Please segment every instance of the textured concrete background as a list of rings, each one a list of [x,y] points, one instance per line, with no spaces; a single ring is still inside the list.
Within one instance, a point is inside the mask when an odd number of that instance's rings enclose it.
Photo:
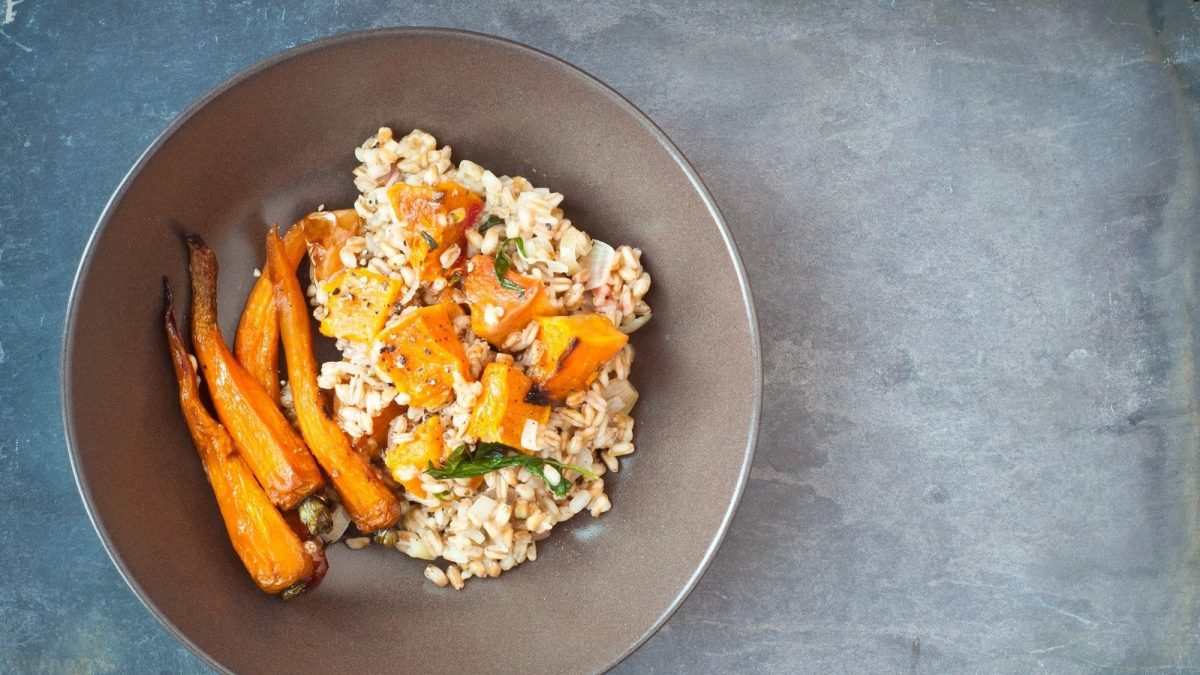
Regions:
[[[108,195],[145,146],[191,101],[235,71],[285,47],[344,30],[387,25],[453,25],[513,38],[560,55],[615,86],[653,117],[691,158],[721,204],[750,269],[764,331],[766,402],[758,454],[742,509],[714,565],[679,613],[618,671],[1091,671],[1104,668],[1200,670],[1200,489],[1196,363],[1199,183],[1193,130],[1199,121],[1200,12],[1192,2],[1110,3],[711,3],[376,2],[86,3],[23,0],[0,16],[0,442],[0,485],[9,526],[0,531],[0,669],[22,672],[199,672],[204,667],[165,633],[122,584],[87,522],[71,478],[59,421],[57,354],[66,297],[78,255]]]

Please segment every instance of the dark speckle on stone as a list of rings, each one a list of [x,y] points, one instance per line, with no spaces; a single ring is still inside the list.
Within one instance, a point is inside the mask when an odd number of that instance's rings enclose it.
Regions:
[[[914,381],[917,377],[916,365],[911,355],[906,350],[898,349],[885,357],[882,364],[877,372],[877,379],[884,387],[893,387]]]
[[[943,504],[948,501],[949,495],[941,485],[933,485],[926,489],[925,494],[926,499],[936,504]]]

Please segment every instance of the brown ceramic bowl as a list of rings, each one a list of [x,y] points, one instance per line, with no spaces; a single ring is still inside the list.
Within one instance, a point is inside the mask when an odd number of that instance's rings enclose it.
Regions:
[[[760,406],[760,359],[756,325],[745,275],[715,203],[677,149],[643,114],[605,85],[554,57],[498,38],[450,30],[394,29],[344,35],[287,51],[231,79],[193,106],[144,154],[113,196],[89,243],[75,282],[63,345],[64,420],[79,488],[101,540],[133,591],[176,637],[215,667],[243,672],[511,672],[520,670],[599,671],[620,661],[663,623],[695,584],[724,536],[747,476]],[[455,159],[469,158],[500,173],[524,175],[567,196],[564,206],[572,220],[602,240],[639,245],[654,279],[654,320],[634,336],[638,451],[610,481],[614,509],[597,520],[584,515],[557,528],[539,547],[539,558],[493,580],[472,580],[464,591],[436,588],[421,576],[425,563],[379,547],[354,552],[338,544],[330,548],[331,573],[317,591],[287,604],[257,591],[233,554],[174,397],[174,383],[159,323],[161,277],[167,274],[187,307],[185,257],[179,230],[197,231],[215,248],[221,262],[220,295],[223,328],[230,337],[261,258],[264,223],[288,223],[322,203],[330,207],[352,203],[353,147],[385,123],[398,131],[422,127],[453,147]]]

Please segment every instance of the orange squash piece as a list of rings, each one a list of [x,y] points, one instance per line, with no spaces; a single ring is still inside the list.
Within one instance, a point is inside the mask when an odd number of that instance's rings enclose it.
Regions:
[[[414,431],[412,440],[392,447],[384,454],[384,462],[391,473],[394,480],[416,497],[424,499],[428,496],[423,487],[419,474],[431,464],[436,467],[442,466],[446,458],[446,447],[444,441],[444,427],[440,416],[434,415],[422,422]],[[408,469],[415,469],[418,475],[407,478],[404,477]]]
[[[469,365],[464,349],[453,327],[452,318],[462,311],[450,302],[419,309],[405,316],[377,336],[378,354],[377,365],[391,380],[400,392],[409,396],[409,405],[416,407],[435,408],[449,403],[454,397],[453,382],[456,371],[464,380],[471,381]]]
[[[628,342],[628,336],[621,332],[606,318],[599,314],[581,314],[568,316],[538,318],[538,337],[544,348],[542,356],[531,368],[531,375],[551,400],[563,400],[573,392],[588,387],[596,377],[600,368]]]
[[[235,338],[234,351],[238,361],[259,383],[277,404],[280,400],[280,382],[278,366],[279,337],[274,300],[266,263],[249,296],[239,322]],[[303,221],[299,221],[290,228],[284,238],[284,246],[290,270],[295,270],[304,254],[306,242]]]
[[[386,447],[391,421],[404,411],[403,407],[393,401],[381,410],[372,420],[372,432],[359,437],[352,441],[355,450],[372,459],[377,459]]]
[[[463,290],[469,306],[472,328],[476,335],[498,347],[510,333],[524,329],[533,318],[558,313],[551,305],[543,284],[540,280],[523,277],[510,270],[506,275],[507,280],[519,286],[522,290],[504,288],[495,274],[494,259],[478,254],[470,260],[470,270],[463,279]],[[489,322],[485,312],[490,305],[501,309],[500,315]]]
[[[250,373],[239,364],[226,345],[217,325],[217,260],[212,251],[199,236],[192,234],[185,237],[189,248],[189,271],[192,289],[192,342],[218,417],[273,503],[285,510],[293,508],[324,484],[319,470],[303,441],[296,433],[275,402]],[[280,268],[286,268],[287,263],[281,259]]]
[[[419,270],[422,281],[431,281],[445,274],[439,258],[451,245],[458,245],[461,252],[449,269],[461,270],[466,257],[465,232],[474,222],[483,208],[483,200],[462,185],[448,181],[433,187],[396,183],[388,189],[388,199],[399,221],[405,224],[409,249],[409,263]]]
[[[481,377],[482,393],[469,421],[468,433],[481,441],[503,443],[528,454],[530,450],[522,446],[521,439],[527,420],[535,420],[543,428],[548,421],[551,411],[550,407],[527,402],[532,384],[531,379],[510,364],[493,362],[487,365]]]
[[[361,218],[354,209],[342,209],[333,211],[323,211],[310,213],[302,222],[311,262],[311,278],[318,283],[322,283],[344,268],[340,255],[342,247],[348,239],[361,234],[362,224]]]
[[[295,404],[297,419],[302,435],[331,481],[352,520],[361,532],[369,532],[394,525],[401,515],[401,504],[364,457],[355,451],[346,435],[326,413],[317,383],[317,364],[313,353],[305,297],[295,274],[286,272],[283,244],[273,229],[268,235],[267,246],[274,292],[289,379]]]
[[[322,286],[328,296],[328,313],[319,326],[321,333],[330,337],[362,342],[369,342],[383,326],[388,316],[392,304],[400,294],[403,286],[402,282],[363,268],[341,270]]]
[[[276,403],[280,402],[280,381],[278,367],[279,337],[275,306],[267,264],[264,263],[261,274],[251,292],[239,322],[235,339],[234,352],[240,364],[253,376]],[[362,224],[357,213],[352,208],[330,212],[313,212],[290,227],[283,240],[290,271],[294,271],[303,257],[306,246],[310,249],[313,261],[312,269],[314,278],[326,278],[341,269],[340,249],[347,239],[359,233]]]
[[[199,384],[173,313],[171,292],[164,279],[164,327],[178,385],[179,403],[216,500],[233,548],[256,585],[269,594],[278,593],[308,579],[313,574],[314,564],[301,541],[256,481],[244,458],[236,451],[227,430],[210,416],[201,400]]]

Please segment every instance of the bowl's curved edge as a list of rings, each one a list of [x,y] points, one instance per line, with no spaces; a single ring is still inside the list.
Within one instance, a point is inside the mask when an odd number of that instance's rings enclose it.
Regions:
[[[67,360],[68,350],[73,342],[80,282],[90,267],[96,242],[111,216],[113,209],[145,166],[151,156],[201,109],[245,80],[296,56],[328,48],[366,36],[399,35],[450,35],[497,43],[543,60],[583,78],[629,114],[651,133],[680,167],[703,201],[719,230],[735,269],[749,325],[753,364],[753,400],[743,460],[734,491],[716,534],[695,571],[661,615],[632,645],[603,669],[610,670],[643,645],[677,611],[707,570],[726,535],[743,496],[749,475],[759,431],[762,402],[762,357],[760,331],[751,288],[742,258],[722,213],[696,170],[672,141],[647,115],[620,93],[591,74],[556,56],[514,40],[468,30],[439,27],[391,27],[348,32],[316,40],[284,50],[246,67],[218,84],[194,102],[153,140],[122,179],[103,209],[85,245],[69,293],[60,348],[60,399],[62,422],[74,480],[83,502],[87,516],[119,574],[141,603],[176,639],[210,667],[221,672],[231,672],[192,641],[151,602],[115,550],[105,529],[96,516],[90,491],[81,480],[74,429],[66,407],[73,386]]]
[[[627,650],[611,663],[605,666],[606,671],[613,668],[647,642],[679,609],[708,569],[724,539],[735,516],[748,482],[759,431],[763,388],[761,337],[752,291],[742,258],[722,213],[697,171],[665,132],[634,104],[606,83],[564,60],[520,43],[512,42],[575,71],[593,83],[655,136],[663,147],[683,170],[689,181],[701,197],[718,228],[736,272],[749,326],[753,365],[753,399],[743,460],[733,494],[723,516],[717,532],[695,571],[661,615]]]
[[[148,145],[122,179],[102,210],[86,242],[71,285],[65,314],[63,334],[59,356],[60,403],[62,423],[74,481],[84,504],[86,514],[105,551],[121,577],[136,597],[151,614],[179,642],[211,668],[224,673],[233,672],[218,662],[189,638],[148,599],[145,592],[130,573],[122,558],[118,555],[105,528],[96,515],[90,491],[81,479],[74,428],[68,412],[68,403],[72,389],[72,381],[67,356],[74,337],[80,283],[91,264],[97,239],[111,217],[115,205],[119,203],[134,180],[145,167],[150,157],[200,110],[241,82],[298,53],[306,52],[311,43],[280,52],[245,68],[217,84],[185,109]]]

